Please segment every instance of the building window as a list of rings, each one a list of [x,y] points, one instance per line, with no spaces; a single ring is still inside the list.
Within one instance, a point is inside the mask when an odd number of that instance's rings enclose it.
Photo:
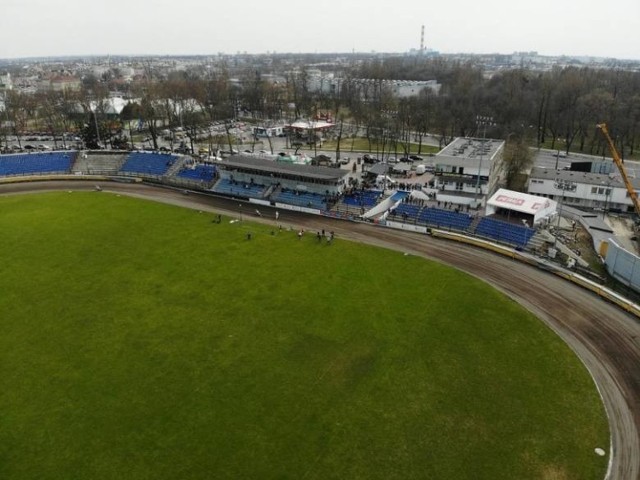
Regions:
[[[607,195],[607,196],[611,194],[612,190],[611,188],[599,187],[595,187],[595,186],[591,188],[591,192],[592,194],[603,195]]]

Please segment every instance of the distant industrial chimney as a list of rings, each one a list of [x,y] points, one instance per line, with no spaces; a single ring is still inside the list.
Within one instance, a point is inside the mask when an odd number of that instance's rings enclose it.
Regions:
[[[424,55],[424,35],[425,27],[423,24],[421,27],[421,31],[420,50],[420,55]]]

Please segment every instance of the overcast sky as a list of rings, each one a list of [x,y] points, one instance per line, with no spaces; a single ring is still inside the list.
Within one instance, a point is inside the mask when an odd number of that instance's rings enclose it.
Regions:
[[[445,53],[511,53],[515,51],[536,51],[544,55],[585,55],[640,60],[640,0],[445,0],[436,2],[427,0],[325,0],[319,1],[267,0],[1,0],[0,5],[0,58],[101,54],[190,54],[292,52],[404,52],[420,46],[420,27],[425,24],[425,47]]]

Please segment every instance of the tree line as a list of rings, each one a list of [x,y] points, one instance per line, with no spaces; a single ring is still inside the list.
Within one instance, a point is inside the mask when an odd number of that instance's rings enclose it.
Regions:
[[[308,67],[301,66],[279,73],[280,63],[270,72],[266,66],[237,68],[222,67],[157,75],[149,64],[143,80],[130,85],[115,84],[111,74],[98,78],[86,77],[79,91],[45,92],[29,95],[6,91],[3,125],[4,141],[11,134],[20,136],[30,131],[47,131],[56,139],[62,132],[77,131],[88,147],[111,145],[125,147],[131,143],[133,122],[144,128],[156,149],[162,128],[182,126],[191,142],[199,136],[202,125],[221,121],[228,130],[234,118],[243,117],[258,121],[330,116],[337,125],[334,134],[339,145],[346,136],[360,134],[376,145],[421,143],[426,134],[435,135],[443,146],[457,136],[481,136],[516,139],[532,146],[601,155],[606,153],[606,144],[596,130],[596,123],[607,122],[622,157],[633,156],[638,145],[640,125],[640,73],[614,69],[597,69],[585,67],[555,67],[543,72],[522,68],[496,72],[490,75],[478,64],[440,58],[394,57],[381,60],[370,60],[339,68],[337,74],[341,79],[338,88],[318,91]],[[384,80],[436,80],[443,86],[438,94],[426,88],[414,97],[402,98],[395,97]],[[116,87],[133,99],[118,116],[109,113],[109,94]],[[478,116],[493,118],[490,125],[478,123]],[[279,80],[267,79],[264,73],[276,74]]]

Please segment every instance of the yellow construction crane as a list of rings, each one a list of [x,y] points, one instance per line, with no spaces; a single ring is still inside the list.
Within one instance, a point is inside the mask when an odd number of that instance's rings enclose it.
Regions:
[[[627,174],[622,160],[611,138],[606,124],[602,123],[597,125],[597,128],[602,132],[608,143],[612,157],[619,171],[635,209],[636,214],[640,216],[640,201],[638,200],[638,196]]]

